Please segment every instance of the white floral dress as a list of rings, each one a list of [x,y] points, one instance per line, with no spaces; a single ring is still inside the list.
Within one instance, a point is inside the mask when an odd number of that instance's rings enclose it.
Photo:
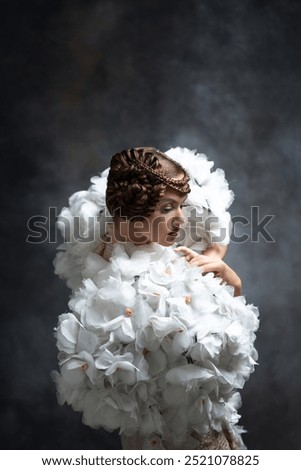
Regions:
[[[60,314],[56,334],[60,372],[54,372],[53,377],[57,386],[59,403],[66,403],[83,414],[83,422],[94,428],[101,427],[110,431],[118,429],[122,437],[123,448],[146,449],[150,448],[169,449],[228,448],[223,442],[219,448],[216,442],[220,436],[231,436],[238,447],[243,447],[239,422],[240,390],[253,371],[258,356],[254,347],[255,333],[258,327],[258,310],[241,296],[234,297],[233,288],[222,283],[210,273],[203,276],[200,268],[193,267],[171,247],[163,247],[155,243],[138,247],[130,243],[107,245],[102,235],[91,237],[91,229],[95,230],[94,216],[100,211],[104,211],[104,198],[107,172],[92,179],[92,187],[71,197],[70,206],[62,211],[59,223],[61,228],[63,219],[69,221],[68,233],[63,229],[64,236],[71,239],[63,245],[55,260],[56,271],[73,288],[68,313]],[[198,213],[215,214],[214,233],[230,221],[226,211],[232,197],[222,174],[213,176],[214,195],[209,205],[211,191],[205,186],[212,174],[206,158],[185,149],[174,149],[173,157],[187,151],[191,161],[190,165],[180,160],[183,165],[194,174],[189,200]],[[204,249],[208,230],[203,238],[204,228],[197,227],[198,241],[189,232],[186,241],[187,245]],[[81,235],[85,234],[89,240],[81,243],[72,236],[73,225],[80,220]],[[202,162],[208,169],[207,180],[195,181]],[[228,202],[214,204],[219,179],[219,196],[224,192],[228,197]],[[214,437],[208,448],[205,441],[208,436]],[[200,189],[206,196],[201,200]]]

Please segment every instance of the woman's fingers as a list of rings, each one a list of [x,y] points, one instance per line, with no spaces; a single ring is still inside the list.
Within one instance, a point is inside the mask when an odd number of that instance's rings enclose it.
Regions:
[[[176,248],[175,247],[174,251],[183,253],[185,255],[190,255],[192,257],[196,255],[197,253],[185,246],[180,246]]]
[[[174,251],[178,251],[176,252],[180,251],[185,252],[191,251],[189,252],[193,251],[187,247],[183,245],[181,246],[179,246],[174,249]]]
[[[197,265],[195,266],[200,266],[207,262],[211,259],[210,257],[203,255],[201,255],[185,246],[180,246],[175,249],[175,251],[179,253],[183,253],[184,256],[186,260],[190,262],[190,264]]]
[[[183,253],[184,256],[187,261],[188,261],[192,260],[196,255],[197,257],[197,253],[187,247],[183,246],[182,246],[175,248],[175,251],[179,253]]]
[[[199,255],[199,256],[191,260],[189,264],[195,266],[201,266],[203,269],[206,265],[210,269],[215,270],[216,265],[217,266],[220,268],[223,266],[220,259],[217,260],[207,256],[203,255]]]
[[[220,263],[216,262],[205,262],[201,264],[201,265],[203,272],[220,272],[223,266]],[[192,264],[191,262],[190,264]]]

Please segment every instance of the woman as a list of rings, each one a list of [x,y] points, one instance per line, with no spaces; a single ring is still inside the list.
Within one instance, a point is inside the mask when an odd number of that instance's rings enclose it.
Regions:
[[[56,335],[59,352],[60,374],[54,373],[60,403],[68,402],[76,410],[83,412],[83,422],[91,426],[120,431],[123,449],[231,449],[244,447],[238,426],[240,398],[238,392],[253,370],[257,354],[254,348],[255,332],[258,326],[257,309],[247,304],[241,295],[241,282],[238,276],[222,259],[228,239],[224,221],[229,221],[226,210],[233,197],[221,172],[211,172],[211,164],[205,157],[183,149],[171,149],[168,155],[147,146],[123,151],[113,156],[109,170],[98,179],[92,179],[94,189],[75,194],[70,201],[70,209],[63,210],[60,221],[61,229],[65,218],[70,222],[69,233],[70,239],[56,259],[56,272],[67,279],[74,292],[69,304],[70,312],[60,316]],[[73,232],[76,216],[83,223],[88,240],[81,247]],[[90,236],[91,227],[95,227],[87,215],[95,216],[99,208],[102,212],[97,226],[101,228],[97,238]],[[105,205],[112,217],[108,223],[105,214]],[[177,160],[181,158],[189,173]],[[217,238],[218,229],[224,236]]]

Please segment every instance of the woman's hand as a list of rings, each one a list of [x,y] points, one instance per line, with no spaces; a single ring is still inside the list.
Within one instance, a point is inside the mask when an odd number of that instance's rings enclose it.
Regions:
[[[219,257],[215,257],[204,255],[199,254],[185,246],[181,246],[174,249],[178,253],[182,253],[191,266],[198,266],[202,268],[203,273],[213,272],[215,276],[219,277],[226,283],[234,287],[234,296],[241,295],[242,287],[241,281],[237,274],[223,261]]]

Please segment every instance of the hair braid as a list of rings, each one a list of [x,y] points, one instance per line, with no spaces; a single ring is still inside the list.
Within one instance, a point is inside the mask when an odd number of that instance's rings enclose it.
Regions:
[[[168,186],[185,193],[189,192],[188,177],[185,170],[179,165],[164,154],[150,147],[127,149],[114,155],[111,160],[106,195],[106,203],[110,212],[113,217],[123,216],[136,218],[149,216],[154,210],[164,192]],[[176,175],[183,173],[183,179],[169,177],[165,172],[170,172]]]

